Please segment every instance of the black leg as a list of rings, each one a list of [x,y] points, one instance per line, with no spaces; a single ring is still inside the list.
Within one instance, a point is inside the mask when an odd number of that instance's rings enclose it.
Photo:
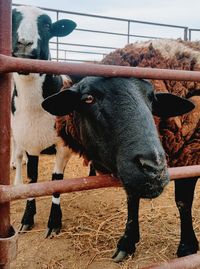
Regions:
[[[192,218],[192,213],[191,213],[195,187],[198,178],[189,178],[187,179],[176,180],[175,183],[175,199],[178,210],[179,210],[180,218],[181,226],[180,224],[181,230],[181,237],[179,246],[177,252],[177,256],[180,257],[196,253],[198,251],[199,247],[198,242],[193,229]]]
[[[60,205],[60,193],[53,193],[52,202],[49,218],[47,227],[46,238],[50,236],[53,233],[57,234],[59,233],[62,226],[62,213]],[[63,174],[52,173],[52,180],[59,180],[63,179]]]
[[[58,193],[53,193],[52,199],[52,203],[48,222],[46,234],[46,238],[50,236],[52,234],[57,234],[59,233],[62,226],[62,213],[60,203],[60,194]],[[56,147],[56,159],[55,164],[54,171],[52,175],[52,180],[62,180],[65,168],[66,165],[71,156],[72,151],[67,147],[63,147],[61,142],[61,146],[59,143]]]
[[[22,232],[32,229],[32,228],[34,224],[34,216],[36,213],[36,206],[35,199],[33,198],[28,198],[27,201],[26,206],[23,217],[22,216],[21,225],[22,223],[20,230]],[[38,176],[38,164],[39,158],[38,156],[34,156],[27,154],[28,158],[27,167],[27,175],[30,181],[28,182],[33,183],[37,182]]]
[[[92,163],[91,162],[90,167],[89,176],[96,176],[96,171]]]
[[[128,213],[128,217],[124,234],[120,239],[118,243],[116,252],[113,256],[113,258],[115,262],[119,262],[123,260],[126,256],[133,254],[135,251],[135,244],[140,241],[139,226],[138,214],[139,210],[139,198],[132,195],[128,195],[127,198]]]

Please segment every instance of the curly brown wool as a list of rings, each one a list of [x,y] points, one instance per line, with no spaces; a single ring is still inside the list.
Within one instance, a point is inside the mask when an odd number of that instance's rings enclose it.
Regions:
[[[169,166],[193,165],[199,163],[200,157],[200,130],[199,126],[200,122],[200,82],[179,81],[161,80],[151,80],[154,86],[155,92],[168,92],[183,97],[189,98],[194,102],[196,106],[194,110],[187,114],[179,117],[172,118],[165,120],[155,117],[156,126],[165,151]],[[138,42],[130,44],[123,48],[110,53],[101,62],[101,64],[111,65],[132,66],[146,67],[168,69],[187,70],[200,70],[200,42],[187,42],[179,39],[177,40],[154,40],[146,42]],[[67,145],[83,156],[84,150],[79,142],[79,135],[76,129],[72,115],[69,116],[58,118],[56,124],[58,133],[64,140]],[[73,144],[71,140],[75,141],[75,145]],[[64,128],[66,132],[62,132]],[[69,139],[70,137],[74,139]]]

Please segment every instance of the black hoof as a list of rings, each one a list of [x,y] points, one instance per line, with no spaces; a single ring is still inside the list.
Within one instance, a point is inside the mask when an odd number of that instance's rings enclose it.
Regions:
[[[118,243],[116,252],[114,254],[112,257],[115,262],[120,262],[122,261],[129,256],[134,254],[135,250],[135,242],[133,242],[132,238],[127,236],[128,235],[125,235],[121,237]]]
[[[33,228],[34,224],[31,225],[27,224],[22,224],[19,231],[19,234],[26,233],[26,232],[31,230]]]
[[[32,229],[34,225],[34,215],[36,214],[36,210],[35,199],[32,200],[28,201],[27,200],[25,211],[21,221],[21,225],[22,224],[19,232],[22,233],[28,231]]]
[[[47,228],[45,235],[45,238],[49,238],[47,237],[51,238],[56,237],[56,234],[57,236],[60,232],[61,228],[52,228],[54,229],[50,228]]]
[[[51,238],[55,235],[59,234],[62,226],[62,212],[60,207],[61,206],[53,203],[52,204],[51,210],[48,222],[47,229],[45,237],[46,238],[50,237]]]
[[[177,252],[177,256],[180,257],[182,257],[197,253],[198,249],[199,251],[199,246],[198,242],[194,242],[196,243],[181,243],[178,248]]]
[[[112,257],[113,261],[117,263],[121,262],[130,255],[125,251],[119,250],[117,249],[113,256]]]

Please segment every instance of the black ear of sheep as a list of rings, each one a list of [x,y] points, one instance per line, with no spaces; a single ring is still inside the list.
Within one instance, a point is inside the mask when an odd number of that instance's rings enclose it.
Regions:
[[[66,115],[70,113],[77,108],[79,104],[79,100],[78,93],[74,91],[67,89],[69,90],[62,91],[47,98],[42,102],[42,106],[44,110],[45,110],[51,114],[57,116],[62,116]]]
[[[155,96],[155,100],[153,103],[153,114],[156,116],[168,118],[168,117],[172,117],[182,115],[189,112],[194,109],[195,105],[190,101],[184,98],[179,97],[175,95],[167,93],[156,93]]]
[[[69,35],[76,27],[77,26],[75,22],[71,20],[66,19],[62,19],[62,20],[57,21],[53,23],[52,22],[51,31],[51,37],[61,37]]]

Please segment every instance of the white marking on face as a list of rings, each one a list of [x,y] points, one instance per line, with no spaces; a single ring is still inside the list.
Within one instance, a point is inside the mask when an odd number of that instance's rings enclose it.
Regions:
[[[158,150],[155,146],[154,149],[156,160],[157,165],[161,165],[163,161],[165,162],[165,160],[162,159]]]
[[[56,197],[52,196],[52,203],[59,205],[60,203],[60,197],[58,198],[54,198]]]
[[[32,198],[27,198],[27,201],[32,201],[36,199],[34,198],[30,197]]]
[[[32,49],[38,48],[37,47],[37,43],[40,38],[38,31],[37,18],[41,15],[45,13],[40,9],[35,7],[29,7],[31,6],[25,7],[27,6],[22,6],[17,8],[17,10],[21,13],[23,18],[21,22],[17,31],[19,40],[25,39],[24,40],[27,42],[33,42]]]
[[[159,152],[156,147],[155,149],[154,147],[156,159],[156,162],[159,166],[161,163],[161,159],[159,153]]]

